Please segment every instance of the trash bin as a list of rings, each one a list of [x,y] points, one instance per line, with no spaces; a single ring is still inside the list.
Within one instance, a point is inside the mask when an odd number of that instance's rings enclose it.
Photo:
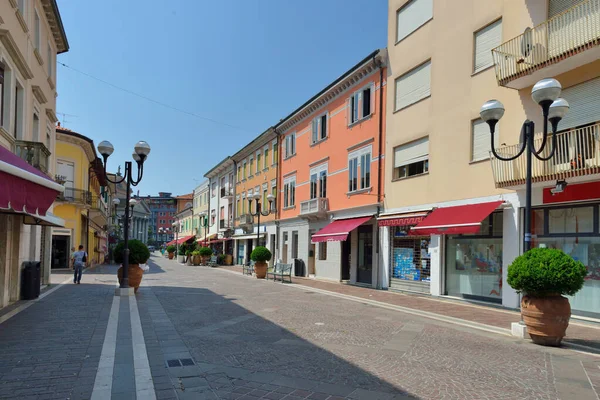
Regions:
[[[40,293],[41,275],[40,277],[41,267],[41,263],[36,261],[28,261],[24,263],[24,267],[22,272],[21,289],[21,295],[22,299],[27,300],[31,300],[39,297]]]
[[[294,259],[294,268],[295,276],[301,276],[301,277],[305,276],[305,272],[304,267],[305,267],[304,263],[302,259]]]

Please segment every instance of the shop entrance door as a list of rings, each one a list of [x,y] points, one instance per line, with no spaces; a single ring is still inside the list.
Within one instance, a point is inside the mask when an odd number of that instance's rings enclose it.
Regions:
[[[253,248],[252,243],[253,243],[252,239],[247,239],[246,252],[246,262],[248,266],[251,260],[250,256],[252,252]]]
[[[345,281],[350,280],[350,263],[351,251],[350,240],[341,241],[342,252],[341,263],[342,280]]]
[[[52,238],[52,258],[51,267],[52,269],[65,268],[69,268],[69,257],[70,253],[69,251],[70,237],[61,235],[54,235]]]
[[[362,226],[358,228],[358,245],[357,282],[367,284],[372,284],[372,261],[373,239],[373,230],[372,226]]]
[[[315,255],[316,247],[314,243],[310,243],[309,247],[308,266],[308,271],[309,275],[315,275],[316,271],[315,266]]]
[[[238,247],[237,262],[238,265],[243,265],[244,263],[244,258],[245,250],[244,248],[245,246],[242,240],[241,239],[238,243]]]

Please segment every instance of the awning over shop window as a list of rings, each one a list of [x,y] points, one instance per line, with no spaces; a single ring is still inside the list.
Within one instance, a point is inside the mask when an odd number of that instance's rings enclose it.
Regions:
[[[255,239],[257,238],[257,235],[260,235],[260,237],[264,237],[266,234],[266,232],[261,232],[260,234],[254,233],[255,234],[242,235],[236,236],[232,236],[231,239],[236,240]]]
[[[55,182],[22,159],[5,148],[0,145],[0,210],[4,210],[10,212],[28,214],[35,217],[44,216],[56,198],[59,193],[64,191],[64,187]]]
[[[35,216],[27,214],[24,217],[23,223],[27,225],[38,225],[56,227],[65,227],[65,221],[62,219],[49,212],[47,212],[45,216]]]
[[[176,242],[177,244],[181,244],[188,241],[196,236],[194,235],[189,235],[191,236],[186,236],[182,238],[177,239]]]
[[[398,213],[394,214],[382,215],[378,218],[378,226],[408,226],[415,225],[419,223],[428,215],[428,211],[422,211],[424,212],[406,213]]]
[[[215,234],[211,234],[204,238],[198,239],[197,242],[200,243],[206,243],[209,241],[213,241],[216,239],[217,235],[216,232]]]
[[[419,235],[442,234],[472,234],[476,233],[480,230],[481,222],[487,217],[503,203],[503,201],[490,202],[440,208],[435,209],[429,216],[424,219],[417,225],[411,229],[411,234]]]
[[[331,241],[345,241],[351,231],[355,229],[372,218],[370,215],[366,217],[362,217],[356,218],[335,220],[325,227],[316,233],[312,235],[312,243]]]

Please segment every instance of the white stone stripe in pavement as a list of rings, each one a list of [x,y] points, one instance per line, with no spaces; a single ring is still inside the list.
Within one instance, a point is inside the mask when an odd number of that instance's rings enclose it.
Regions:
[[[115,355],[119,312],[120,300],[120,296],[114,296],[112,304],[103,345],[91,399],[94,400],[103,400],[111,398],[112,385],[114,368]]]
[[[134,359],[134,365],[136,392],[136,396],[138,400],[155,400],[156,396],[148,358],[137,303],[135,296],[130,296],[129,300],[131,324],[132,343]]]

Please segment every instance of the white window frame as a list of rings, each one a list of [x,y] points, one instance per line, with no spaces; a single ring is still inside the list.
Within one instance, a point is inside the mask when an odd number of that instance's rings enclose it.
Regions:
[[[371,165],[373,161],[372,150],[372,144],[353,151],[348,154],[348,193],[358,192],[371,189],[372,173]],[[356,180],[356,188],[354,189],[350,188],[350,183],[353,178],[353,173],[351,165],[355,159],[357,164],[356,169],[357,173]],[[365,181],[363,185],[363,179],[366,179],[366,170],[368,170],[369,176],[369,181],[368,186]],[[368,163],[366,159],[367,154],[369,157]],[[365,165],[369,167],[365,169]]]
[[[309,195],[310,199],[321,198],[326,198],[327,189],[328,167],[328,163],[324,163],[310,169],[309,178]],[[325,174],[325,187],[324,189],[321,180],[323,171]],[[313,177],[315,177],[314,183],[316,187],[314,188],[315,192],[315,196],[313,198]]]
[[[396,11],[396,43],[398,43],[419,29],[433,19],[433,0],[410,0],[401,7]],[[408,19],[408,17],[404,17],[409,21],[413,23],[412,29],[402,32],[398,29],[405,26],[404,21],[400,22],[401,14],[407,12],[407,10],[411,10],[415,11],[410,7],[416,7],[419,2],[418,6],[420,6],[424,9],[426,7],[431,7],[431,13],[426,14],[425,18],[419,21],[414,19]]]
[[[314,144],[321,142],[325,140],[329,137],[329,112],[324,112],[313,118],[311,126],[311,143]],[[322,120],[324,116],[326,122],[325,127],[325,137],[321,137],[322,131]]]
[[[494,65],[494,63],[491,50],[502,44],[502,19],[500,18],[488,24],[474,33],[473,36],[473,74],[480,72]],[[487,42],[491,41],[491,35],[490,31],[495,28],[498,28],[500,31],[496,41],[490,43],[482,43],[481,40],[482,35],[487,34],[486,38]],[[478,49],[478,38],[480,41],[480,46],[486,45],[486,48]],[[478,59],[486,62],[477,67]]]
[[[284,189],[283,187],[284,194],[284,198],[283,209],[287,209],[295,207],[295,202],[296,176],[292,176],[284,179]]]
[[[398,77],[394,81],[394,110],[397,111],[404,109],[413,105],[431,96],[431,70],[432,64],[431,60],[427,60]],[[399,105],[398,102],[399,98],[398,93],[398,87],[404,80],[404,82],[412,76],[422,71],[423,69],[427,69],[429,73],[429,83],[428,88],[423,88],[422,93],[420,97],[416,98],[409,102],[403,103]],[[426,71],[422,73],[426,73]]]
[[[291,134],[285,136],[285,157],[286,159],[291,157],[295,155],[296,153],[296,132],[292,132]],[[293,152],[291,151],[290,150],[290,143],[292,148]]]
[[[242,169],[241,180],[244,181],[247,179],[247,175],[246,170],[247,166],[247,162],[245,159],[242,164]]]
[[[250,156],[248,159],[249,171],[248,178],[250,178],[254,176],[253,166],[254,156]]]
[[[393,181],[398,180],[406,179],[415,176],[425,175],[429,173],[430,148],[429,147],[429,136],[425,136],[415,140],[398,145],[393,147],[393,161],[392,165],[393,171],[392,177]],[[396,166],[396,155],[397,149],[411,145],[424,140],[427,139],[427,154],[410,160],[412,162],[406,162],[399,166]],[[395,172],[396,168],[413,165],[412,164],[420,163],[421,162],[427,162],[427,170],[421,173],[412,175],[408,175],[404,177],[397,177]]]
[[[281,150],[277,140],[274,140],[271,145],[271,160],[272,158],[271,166],[274,166],[277,162],[278,160],[275,159],[275,155],[279,156],[279,153]],[[277,147],[277,153],[275,150]]]
[[[34,8],[34,31],[33,38],[35,50],[36,48],[40,54],[41,52],[41,27],[42,29],[41,23],[41,19],[37,10],[37,8]]]
[[[358,123],[374,114],[375,84],[372,82],[356,90],[348,99],[348,127]],[[364,99],[364,93],[368,88],[370,91],[370,107],[369,114],[364,114],[364,109],[363,105]]]

